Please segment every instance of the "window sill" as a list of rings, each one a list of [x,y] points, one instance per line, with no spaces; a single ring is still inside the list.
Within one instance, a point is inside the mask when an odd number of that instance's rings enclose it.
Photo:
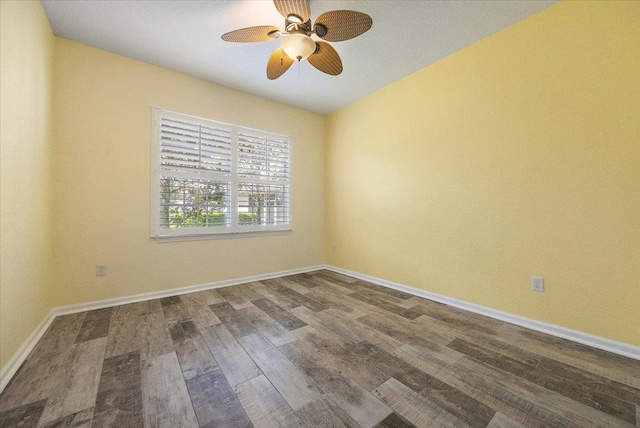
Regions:
[[[174,242],[209,240],[228,239],[245,238],[251,238],[269,236],[274,236],[289,235],[292,231],[292,229],[287,229],[283,230],[270,230],[262,231],[240,232],[217,233],[213,234],[175,235],[177,236],[157,236],[151,237],[159,243]]]

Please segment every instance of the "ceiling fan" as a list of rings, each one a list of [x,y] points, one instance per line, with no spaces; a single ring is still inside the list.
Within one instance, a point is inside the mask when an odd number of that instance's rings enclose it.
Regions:
[[[342,62],[339,55],[331,45],[325,41],[334,42],[344,41],[357,37],[370,29],[372,25],[372,18],[365,13],[348,10],[335,10],[321,14],[312,25],[309,0],[274,0],[275,7],[285,19],[284,32],[276,27],[267,25],[244,28],[229,32],[222,35],[222,40],[232,42],[258,42],[269,41],[284,36],[281,46],[272,53],[267,64],[266,72],[268,79],[273,80],[278,78],[286,72],[295,61],[307,60],[317,69],[329,75],[339,75],[343,69]],[[311,38],[313,34],[324,41],[318,41]]]

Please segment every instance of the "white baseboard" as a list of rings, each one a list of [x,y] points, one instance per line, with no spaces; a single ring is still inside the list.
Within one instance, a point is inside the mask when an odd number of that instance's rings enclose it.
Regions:
[[[51,310],[32,332],[31,334],[2,369],[0,372],[0,393],[1,393],[26,359],[30,353],[34,348],[40,339],[49,327],[55,318],[54,310]]]
[[[324,268],[324,265],[315,266],[295,269],[234,279],[220,281],[154,292],[97,301],[54,308],[55,316],[64,315],[132,303],[185,294],[212,289],[220,288],[257,281],[319,270]]]
[[[124,297],[53,308],[45,317],[7,363],[0,371],[0,394],[2,392],[54,320],[58,316],[172,296],[274,278],[325,269],[424,298],[449,305],[527,328],[631,358],[640,360],[640,347],[600,337],[531,319],[511,314],[400,284],[329,265],[314,266],[215,282],[179,288]]]
[[[0,371],[0,394],[2,392],[56,317],[75,313],[155,299],[185,294],[263,280],[324,269],[324,265],[314,266],[264,274],[185,287],[104,300],[53,308],[41,322],[8,362]]]
[[[329,270],[403,292],[479,314],[537,331],[572,341],[634,359],[640,360],[640,347],[629,344],[608,339],[574,330],[559,326],[492,309],[453,298],[429,292],[401,284],[366,275],[326,264],[325,268]]]

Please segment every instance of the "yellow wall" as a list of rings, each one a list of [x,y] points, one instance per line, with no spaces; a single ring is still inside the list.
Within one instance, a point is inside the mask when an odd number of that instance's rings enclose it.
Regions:
[[[54,120],[56,184],[55,261],[56,285],[53,306],[58,306],[138,294],[321,264],[324,260],[324,121],[323,117],[70,41],[57,38],[56,44]],[[258,129],[289,135],[293,137],[292,206],[293,233],[284,236],[164,243],[158,243],[150,237],[150,163],[152,106]],[[95,264],[108,263],[108,276],[96,278]]]
[[[563,2],[457,53],[331,115],[327,120],[326,263],[470,302],[640,346],[640,114],[640,2]],[[543,294],[530,292],[530,276],[544,276],[546,289]]]
[[[0,214],[0,367],[3,367],[46,315],[51,306],[52,270],[52,164],[51,105],[52,101],[54,37],[40,2],[0,1],[0,64]]]

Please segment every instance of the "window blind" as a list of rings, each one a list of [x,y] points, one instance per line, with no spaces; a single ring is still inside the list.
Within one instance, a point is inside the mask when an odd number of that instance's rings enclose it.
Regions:
[[[232,140],[230,131],[209,126],[166,118],[162,118],[160,128],[160,148],[161,166],[163,170],[210,172],[226,175],[231,175],[232,169]]]
[[[287,181],[289,178],[289,145],[287,141],[255,136],[243,133],[238,133],[238,173],[239,177],[254,179],[261,179],[281,181]]]
[[[260,232],[272,230],[288,230],[290,222],[290,190],[291,146],[290,139],[286,136],[236,126],[162,110],[154,109],[154,156],[152,226],[152,236],[161,237]]]

